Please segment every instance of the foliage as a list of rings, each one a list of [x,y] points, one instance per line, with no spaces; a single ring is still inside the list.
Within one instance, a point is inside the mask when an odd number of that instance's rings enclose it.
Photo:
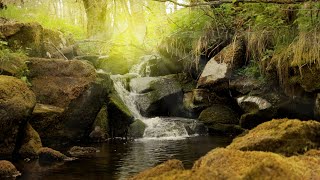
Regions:
[[[39,23],[44,27],[49,29],[58,30],[64,33],[65,34],[71,34],[77,39],[84,38],[85,36],[85,30],[82,25],[76,24],[74,24],[64,18],[60,18],[56,17],[49,13],[47,8],[41,6],[37,6],[33,7],[34,6],[26,7],[24,8],[13,5],[7,5],[7,9],[3,10],[0,11],[0,16],[3,17],[15,20],[22,22],[35,22],[35,21]]]

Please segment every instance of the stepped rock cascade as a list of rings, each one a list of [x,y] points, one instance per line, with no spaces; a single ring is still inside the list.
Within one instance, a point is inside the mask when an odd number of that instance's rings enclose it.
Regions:
[[[144,92],[136,92],[133,88],[131,92],[129,86],[129,82],[131,78],[139,78],[143,77],[137,72],[141,71],[141,66],[137,65],[127,74],[123,75],[111,75],[111,79],[113,80],[114,86],[115,91],[117,92],[121,99],[131,112],[136,119],[140,119],[147,126],[144,132],[143,139],[175,139],[184,138],[201,133],[206,130],[202,124],[198,120],[185,118],[175,117],[156,117],[148,118],[141,115],[138,105],[137,101],[139,100],[139,96],[142,96]],[[157,78],[156,76],[151,78]],[[145,68],[148,69],[147,65]]]

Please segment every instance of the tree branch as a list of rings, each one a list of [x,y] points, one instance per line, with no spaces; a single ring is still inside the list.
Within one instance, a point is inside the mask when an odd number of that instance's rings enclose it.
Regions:
[[[295,4],[299,3],[310,2],[310,0],[235,0],[212,0],[208,2],[201,2],[188,4],[182,3],[180,3],[175,0],[155,0],[153,1],[164,2],[170,2],[180,6],[187,7],[204,6],[219,5],[227,3],[236,3],[234,2],[241,3],[266,3],[283,4]],[[313,2],[319,2],[320,0],[313,0]]]

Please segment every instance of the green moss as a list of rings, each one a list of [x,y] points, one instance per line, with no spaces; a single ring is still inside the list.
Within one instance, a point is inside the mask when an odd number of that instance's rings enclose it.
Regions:
[[[233,110],[226,106],[217,104],[215,104],[210,107],[202,111],[199,117],[199,120],[206,124],[214,124],[218,123],[225,124],[239,124],[239,119],[237,115]]]

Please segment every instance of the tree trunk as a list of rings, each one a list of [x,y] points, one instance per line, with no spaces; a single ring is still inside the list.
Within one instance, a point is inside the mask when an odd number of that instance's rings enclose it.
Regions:
[[[109,18],[107,18],[107,5],[108,1],[106,0],[83,0],[87,18],[87,36],[90,38],[103,38],[110,39],[112,33],[111,30],[110,26],[108,26],[109,21],[108,23]]]

